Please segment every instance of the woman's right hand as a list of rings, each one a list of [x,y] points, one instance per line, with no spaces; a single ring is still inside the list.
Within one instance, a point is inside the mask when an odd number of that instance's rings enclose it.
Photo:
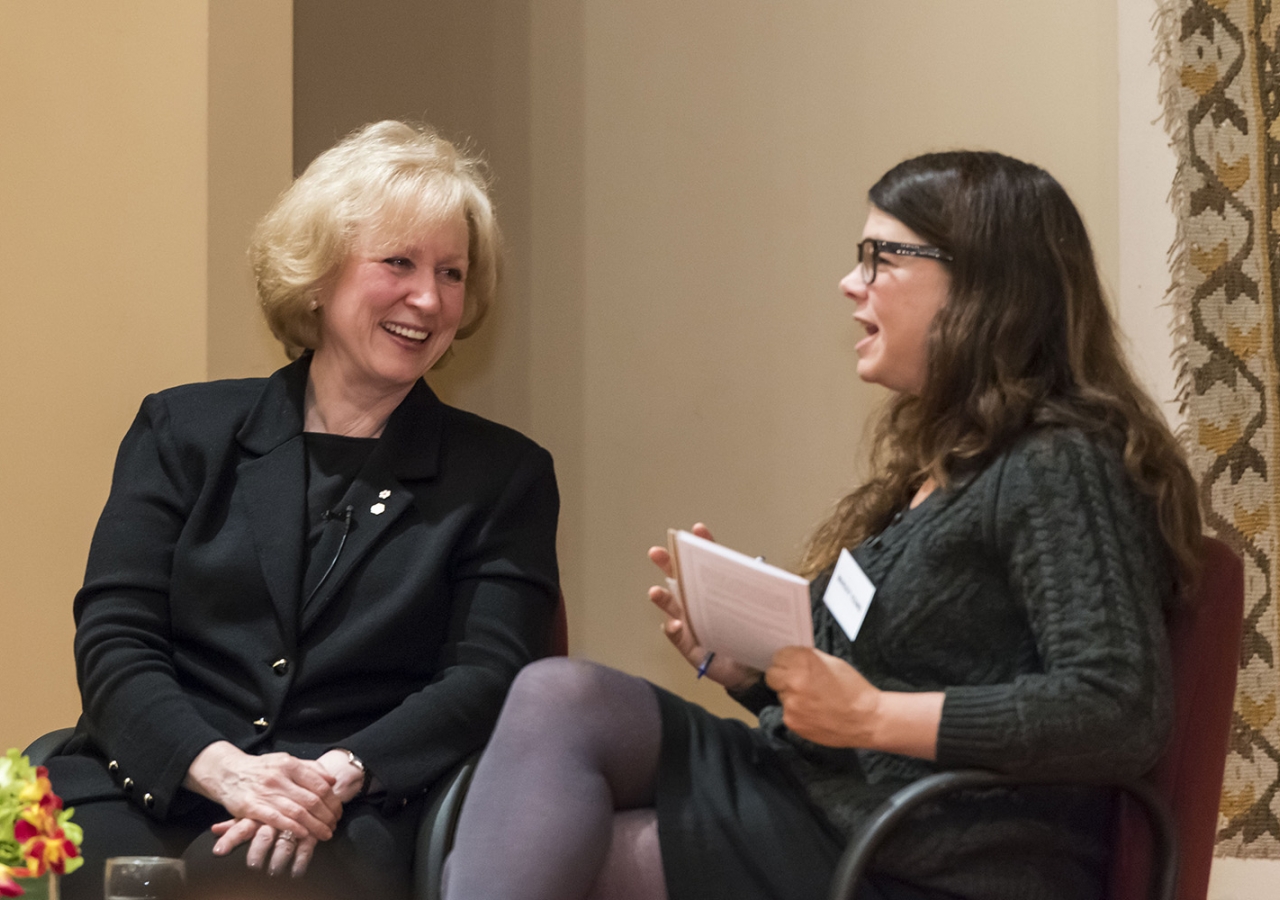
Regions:
[[[302,760],[285,753],[248,754],[226,741],[219,741],[205,747],[189,767],[183,786],[220,804],[235,818],[255,820],[282,832],[288,831],[300,838],[308,834],[320,840],[329,840],[342,813],[342,804],[334,792],[335,778],[315,761]]]
[[[708,655],[706,649],[696,642],[691,630],[685,626],[684,611],[679,599],[664,585],[649,588],[649,599],[667,615],[663,627],[664,634],[691,665],[699,669]],[[706,669],[705,676],[731,690],[744,690],[763,676],[760,671],[739,663],[718,653]],[[665,547],[655,546],[648,550],[649,559],[661,569],[667,578],[675,578],[669,551]],[[707,540],[714,540],[707,526],[697,522],[691,529],[692,534]]]

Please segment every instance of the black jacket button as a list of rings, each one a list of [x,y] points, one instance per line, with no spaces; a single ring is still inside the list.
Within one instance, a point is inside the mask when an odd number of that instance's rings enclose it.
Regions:
[[[127,777],[123,780],[122,785],[123,789],[127,792],[131,792],[134,786],[134,781],[131,777]]]
[[[144,804],[147,809],[153,809],[155,804],[155,797],[149,792],[144,795],[143,800]]]
[[[262,731],[269,727],[269,722],[265,717],[261,717],[252,723],[258,731]]]
[[[281,658],[272,663],[271,667],[276,675],[281,677],[287,675],[290,667],[289,661],[285,658]]]
[[[118,761],[112,759],[108,764],[108,768],[110,772],[114,773],[118,771],[119,767]]]

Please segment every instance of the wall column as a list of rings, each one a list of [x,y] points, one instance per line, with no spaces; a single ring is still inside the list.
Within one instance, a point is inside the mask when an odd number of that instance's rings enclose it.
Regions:
[[[219,374],[233,374],[227,347],[241,343],[223,330],[224,312],[209,290],[224,280],[210,237],[229,232],[230,210],[266,203],[233,197],[240,190],[270,197],[288,181],[288,139],[265,140],[261,116],[279,116],[279,67],[242,65],[233,58],[242,36],[253,33],[252,53],[289,60],[291,3],[286,0],[176,3],[144,0],[122,6],[79,0],[53,0],[42,4],[0,4],[0,83],[4,91],[8,138],[0,144],[0,297],[0,423],[0,488],[5,514],[0,520],[0,609],[4,613],[6,710],[0,721],[0,747],[23,746],[43,731],[74,724],[80,708],[72,655],[72,599],[81,582],[90,537],[108,490],[115,449],[147,392],[209,377],[212,359],[221,359]],[[238,71],[258,79],[240,114],[227,115],[228,82]],[[223,129],[244,153],[233,159]],[[241,354],[244,375],[258,364]],[[284,175],[257,177],[259,169]]]

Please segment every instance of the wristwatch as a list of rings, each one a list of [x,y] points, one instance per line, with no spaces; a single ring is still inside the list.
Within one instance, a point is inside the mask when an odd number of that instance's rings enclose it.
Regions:
[[[372,781],[372,773],[368,770],[360,759],[353,752],[346,748],[342,748],[347,755],[349,763],[361,771],[363,777],[360,789],[353,799],[360,799],[367,795]]]

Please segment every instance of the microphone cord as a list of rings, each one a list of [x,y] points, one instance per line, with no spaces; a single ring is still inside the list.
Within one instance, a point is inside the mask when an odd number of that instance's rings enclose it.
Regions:
[[[351,528],[353,512],[353,506],[349,505],[339,512],[325,510],[320,517],[326,521],[338,519],[343,520],[343,531],[336,552],[324,573],[309,594],[304,603],[304,607],[309,604],[326,581],[334,569],[344,547]]]

